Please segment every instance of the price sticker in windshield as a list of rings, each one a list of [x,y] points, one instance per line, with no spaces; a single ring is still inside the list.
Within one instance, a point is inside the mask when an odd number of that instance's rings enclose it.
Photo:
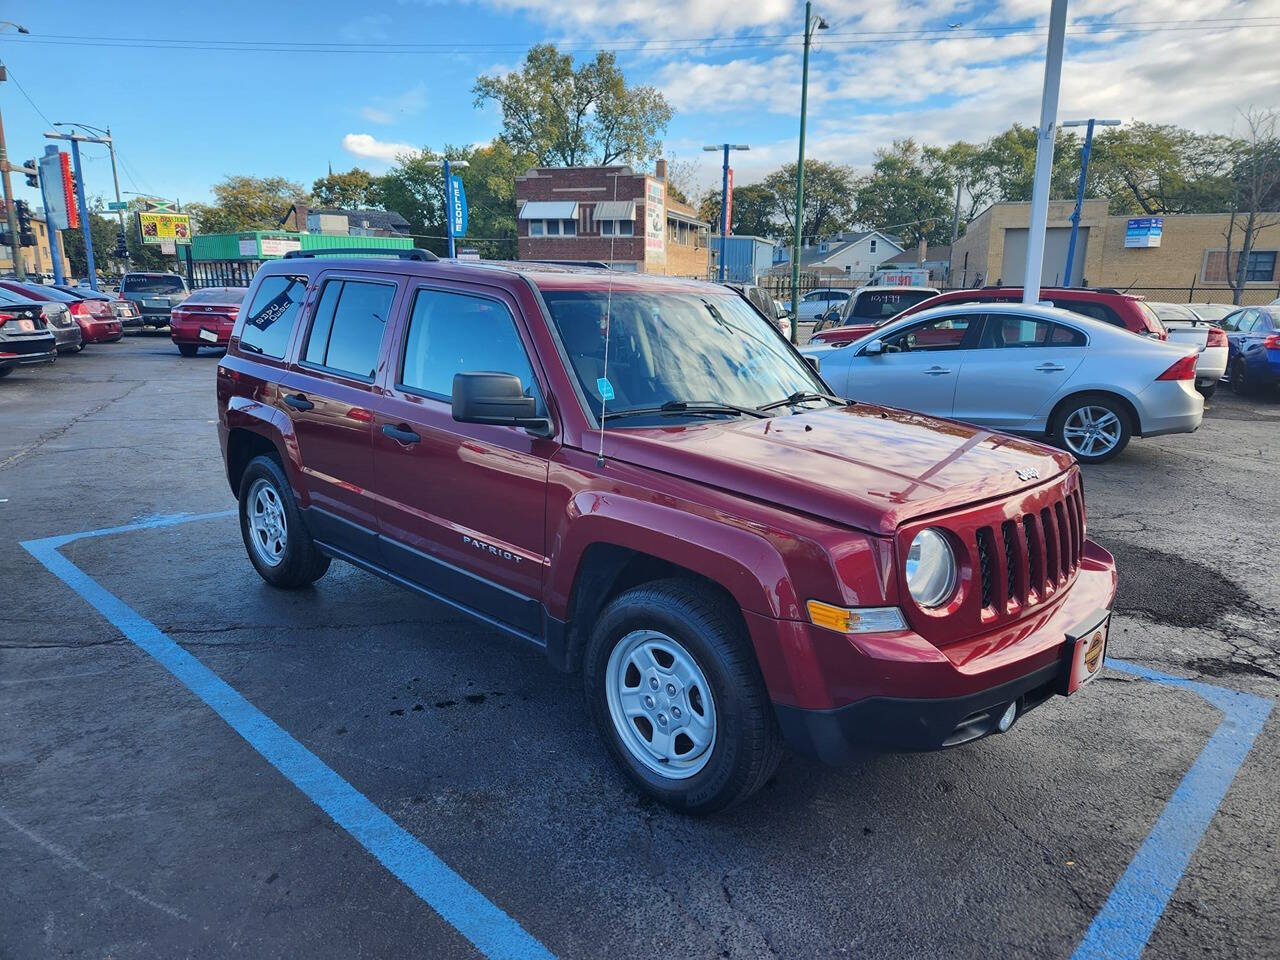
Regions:
[[[610,382],[607,378],[602,377],[597,379],[597,389],[602,399],[606,401],[614,400],[615,396],[614,390]]]

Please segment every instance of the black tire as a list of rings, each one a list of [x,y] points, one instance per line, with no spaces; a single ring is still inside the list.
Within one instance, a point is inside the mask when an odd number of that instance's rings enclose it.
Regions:
[[[1210,382],[1199,385],[1197,388],[1204,398],[1207,399],[1211,398],[1215,393],[1218,385],[1217,382]]]
[[[180,353],[183,357],[189,358],[193,358],[197,356],[199,349],[198,345],[190,344],[178,344],[177,346]]]
[[[688,581],[671,579],[642,584],[619,595],[605,608],[593,628],[584,657],[584,680],[588,705],[599,732],[614,760],[643,794],[674,809],[690,814],[707,814],[744,801],[762,787],[775,771],[783,751],[781,734],[754,653],[732,603],[710,589]],[[715,736],[706,765],[687,779],[673,780],[654,773],[632,755],[611,718],[606,687],[608,662],[615,646],[635,630],[655,630],[677,641],[691,654],[711,690],[716,716]]]
[[[239,494],[239,517],[242,536],[249,559],[259,574],[269,584],[280,589],[296,589],[310,585],[324,575],[331,562],[315,545],[298,508],[289,482],[279,462],[273,456],[257,456],[247,465],[241,480]],[[283,510],[287,534],[284,549],[277,563],[273,565],[263,560],[251,540],[250,509],[249,499],[257,481],[261,481],[273,490]]]
[[[8,376],[12,373],[15,368],[11,366],[0,368],[0,380]]]
[[[1256,392],[1255,387],[1248,373],[1247,366],[1242,358],[1237,357],[1230,370],[1230,385],[1234,393],[1244,397],[1251,396]]]
[[[1129,413],[1125,406],[1107,394],[1085,393],[1071,398],[1057,410],[1052,423],[1050,433],[1054,444],[1072,453],[1080,463],[1095,464],[1107,462],[1120,454],[1126,447],[1132,435],[1132,425]],[[1119,422],[1119,434],[1114,445],[1104,452],[1092,455],[1079,452],[1068,443],[1065,431],[1074,414],[1086,407],[1101,408],[1115,416]]]

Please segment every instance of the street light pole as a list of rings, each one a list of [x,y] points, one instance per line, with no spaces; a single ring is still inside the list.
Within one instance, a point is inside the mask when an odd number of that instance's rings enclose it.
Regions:
[[[1034,182],[1028,236],[1023,291],[1023,304],[1034,304],[1039,300],[1043,269],[1043,261],[1053,157],[1056,132],[1056,122],[1064,44],[1067,0],[1052,0],[1046,56],[1041,115],[1038,136]]]
[[[807,86],[810,50],[813,31],[817,29],[827,29],[828,23],[821,17],[812,17],[811,0],[807,0],[805,8],[805,22],[803,52],[802,91],[798,156],[794,239],[792,257],[791,308],[791,339],[793,343],[798,342],[798,322],[800,259],[803,223],[803,199],[805,132],[807,111]]]
[[[724,283],[726,276],[727,231],[730,227],[729,216],[729,154],[731,150],[744,151],[750,150],[749,145],[724,143],[720,145],[710,145],[702,147],[704,151],[713,152],[723,151],[722,184],[722,195],[719,252],[718,281]]]
[[[451,192],[451,171],[452,167],[464,168],[469,166],[469,162],[464,160],[451,161],[446,158],[439,162],[443,169],[444,189],[444,208],[446,224],[446,234],[448,245],[448,258],[455,259],[455,244],[453,210],[450,202]],[[427,166],[436,166],[437,162],[429,161]]]
[[[119,206],[122,202],[118,176],[113,137],[109,126],[104,129],[81,123],[54,122],[54,127],[61,127],[68,126],[72,128],[81,127],[102,134],[103,138],[96,142],[107,144],[109,150],[120,233],[125,236],[125,218],[124,210]],[[126,252],[126,263],[128,257]]]
[[[1097,120],[1091,118],[1086,121],[1066,121],[1061,125],[1065,127],[1088,126],[1082,152],[1081,171],[1078,186],[1076,202],[1070,219],[1072,224],[1063,280],[1063,285],[1068,287],[1072,285],[1072,271],[1085,191],[1095,125],[1116,126],[1121,124],[1121,120]]]

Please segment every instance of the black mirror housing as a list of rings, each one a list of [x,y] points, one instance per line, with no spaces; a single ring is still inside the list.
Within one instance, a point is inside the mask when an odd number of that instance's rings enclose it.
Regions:
[[[520,378],[508,373],[476,371],[455,374],[452,387],[452,416],[455,421],[461,422],[520,427],[541,435],[549,435],[551,426],[548,418],[536,416],[536,399],[524,395]]]

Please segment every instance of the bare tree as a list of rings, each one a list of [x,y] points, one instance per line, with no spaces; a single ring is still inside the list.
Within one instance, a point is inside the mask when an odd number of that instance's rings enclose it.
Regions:
[[[1226,240],[1226,277],[1233,294],[1233,302],[1240,306],[1247,281],[1249,264],[1256,241],[1262,232],[1280,224],[1280,139],[1277,135],[1280,117],[1274,109],[1251,108],[1242,114],[1247,128],[1244,136],[1236,141],[1232,149],[1231,166],[1232,187],[1229,202],[1229,223],[1224,233]],[[1238,252],[1233,250],[1238,237],[1239,243]],[[1233,265],[1233,252],[1238,253]]]

